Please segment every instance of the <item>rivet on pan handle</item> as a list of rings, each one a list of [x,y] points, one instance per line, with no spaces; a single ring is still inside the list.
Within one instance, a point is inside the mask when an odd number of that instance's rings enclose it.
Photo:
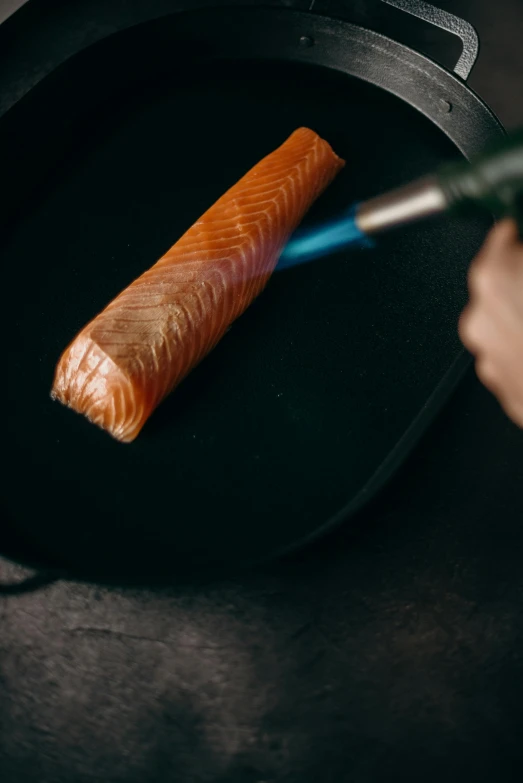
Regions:
[[[382,2],[406,12],[415,17],[428,22],[460,38],[463,45],[463,51],[453,71],[464,80],[468,78],[477,58],[479,50],[479,40],[476,31],[472,25],[464,20],[423,0],[382,0]]]

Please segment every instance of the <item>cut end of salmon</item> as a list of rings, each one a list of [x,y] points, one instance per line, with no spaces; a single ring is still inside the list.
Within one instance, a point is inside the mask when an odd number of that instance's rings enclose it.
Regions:
[[[80,334],[63,354],[57,366],[51,393],[51,399],[59,401],[76,412],[85,416],[89,421],[105,430],[120,442],[130,443],[135,439],[148,416],[142,395],[122,369],[86,334]]]
[[[335,154],[329,144],[310,129],[300,128],[280,147],[261,161],[217,201],[156,264],[130,285],[84,328],[63,354],[57,366],[51,396],[81,414],[122,442],[133,441],[154,409],[219,341],[233,321],[241,315],[264,288],[287,241],[310,207],[344,166],[344,161]]]
[[[331,163],[335,168],[334,177],[342,169],[344,168],[346,164],[345,160],[336,154],[330,143],[323,138],[315,131],[307,127],[303,126],[294,131],[290,136],[285,143],[285,145],[292,141],[304,141],[313,144],[315,144],[323,148],[323,151],[330,155],[331,159]]]

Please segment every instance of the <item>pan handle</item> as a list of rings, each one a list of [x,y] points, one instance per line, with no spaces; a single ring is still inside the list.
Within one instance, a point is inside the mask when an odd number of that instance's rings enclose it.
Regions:
[[[406,12],[415,17],[428,22],[460,38],[463,45],[462,53],[453,71],[466,81],[476,61],[479,50],[479,40],[476,30],[470,23],[451,13],[436,7],[424,0],[382,0],[382,2]]]

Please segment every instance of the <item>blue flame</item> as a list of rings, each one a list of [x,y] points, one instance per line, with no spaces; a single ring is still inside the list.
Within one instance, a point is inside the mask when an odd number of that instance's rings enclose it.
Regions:
[[[360,230],[356,222],[356,216],[357,206],[353,206],[348,212],[333,220],[318,226],[296,232],[282,252],[276,270],[286,269],[296,265],[304,263],[340,250],[348,246],[372,247],[373,243],[367,235]]]

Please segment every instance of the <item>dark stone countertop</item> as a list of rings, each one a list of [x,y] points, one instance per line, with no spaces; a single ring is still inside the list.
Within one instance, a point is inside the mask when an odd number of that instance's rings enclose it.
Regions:
[[[155,591],[108,588],[61,582],[22,595],[0,596],[0,780],[6,783],[162,782],[265,783],[415,781],[509,781],[521,779],[523,720],[523,434],[508,422],[493,399],[471,374],[389,489],[359,519],[295,558],[240,579],[205,586]],[[0,29],[4,45],[0,63],[10,67],[20,92],[33,59],[50,66],[57,52],[45,52],[45,39],[53,30],[66,53],[131,19],[164,13],[175,4],[162,0],[148,3],[79,1],[75,3],[32,1]],[[510,127],[523,122],[521,94],[523,7],[521,0],[438,2],[465,17],[478,28],[483,49],[470,83]],[[23,577],[25,570],[0,559],[0,580]],[[24,50],[25,35],[32,37],[31,51]]]

